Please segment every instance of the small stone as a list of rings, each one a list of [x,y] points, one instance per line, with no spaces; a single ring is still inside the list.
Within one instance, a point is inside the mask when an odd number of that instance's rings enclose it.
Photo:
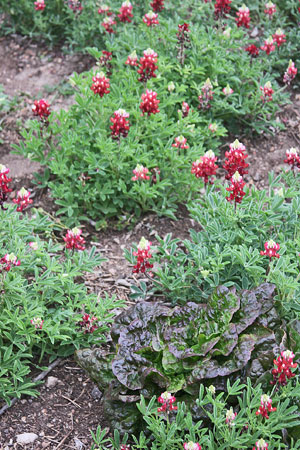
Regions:
[[[56,377],[50,376],[47,379],[46,383],[46,387],[49,388],[51,388],[55,386],[59,381],[60,380]]]
[[[253,176],[253,180],[255,181],[259,181],[261,177],[260,173],[258,172],[256,172]]]
[[[20,444],[30,444],[34,442],[38,437],[38,435],[34,433],[23,433],[18,435],[17,436],[17,443]]]
[[[131,285],[130,284],[127,280],[123,279],[118,279],[116,282],[117,285],[122,285],[120,286],[128,287],[128,289]]]
[[[250,36],[253,38],[257,36],[259,32],[257,27],[254,27],[253,31],[251,32]]]
[[[74,440],[74,442],[76,450],[82,450],[85,446],[82,441],[79,440],[79,439],[75,437]]]
[[[102,393],[101,392],[97,386],[94,386],[93,390],[91,391],[91,395],[93,399],[100,399],[102,397]]]

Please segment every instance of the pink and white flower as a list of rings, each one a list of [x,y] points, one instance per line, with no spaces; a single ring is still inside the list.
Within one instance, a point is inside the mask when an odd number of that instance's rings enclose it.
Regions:
[[[224,89],[223,87],[222,93],[223,91],[224,95],[228,96],[232,94],[234,92],[232,88],[231,88],[228,83],[227,85]]]
[[[265,11],[264,9],[265,15],[266,13],[269,17],[270,19],[276,12],[276,5],[270,1],[269,2],[265,4]]]
[[[46,5],[44,0],[38,0],[34,2],[35,10],[38,11],[43,11],[45,9]]]
[[[130,178],[133,180],[131,181],[144,180],[149,180],[150,178],[151,177],[147,175],[149,172],[148,168],[147,168],[140,164],[139,163],[133,171],[134,177]]]
[[[199,443],[195,443],[191,441],[187,442],[189,443],[184,443],[183,446],[184,450],[201,450],[201,447]]]
[[[43,320],[39,317],[34,317],[34,318],[30,320],[31,324],[37,329],[42,329],[43,327],[44,320]]]
[[[34,201],[30,199],[30,192],[28,191],[23,187],[17,193],[17,198],[12,201],[18,205],[17,210],[18,212],[22,212],[27,206],[33,202]]]
[[[85,248],[84,243],[85,245],[85,241],[81,235],[83,231],[79,228],[75,227],[71,230],[68,230],[66,236],[62,239],[64,240],[66,244],[66,248],[74,250],[75,249],[80,250],[84,250]]]
[[[273,240],[272,239],[266,242],[265,242],[264,246],[265,250],[264,251],[260,251],[260,254],[263,256],[268,256],[270,259],[274,257],[279,258],[280,258],[280,255],[277,253],[280,248],[280,245]]]
[[[159,23],[158,19],[158,14],[152,11],[148,11],[150,12],[146,13],[144,17],[143,16],[143,21],[148,27],[152,27],[158,25]]]
[[[185,143],[187,143],[187,139],[183,137],[185,136],[179,135],[181,136],[179,136],[175,138],[175,142],[176,143],[172,144],[172,147],[183,149],[187,149],[190,147]]]

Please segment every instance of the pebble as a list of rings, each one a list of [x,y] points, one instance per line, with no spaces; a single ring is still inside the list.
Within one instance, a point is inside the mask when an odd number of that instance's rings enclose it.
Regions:
[[[258,33],[258,28],[256,27],[254,27],[253,31],[252,31],[250,36],[254,38],[255,37],[257,36],[259,32]]]
[[[30,444],[34,442],[38,437],[38,435],[34,433],[23,433],[16,436],[18,445],[19,444]]]
[[[59,381],[60,380],[56,377],[50,376],[47,379],[46,383],[46,387],[49,388],[51,388],[55,386]]]
[[[93,391],[92,389],[91,394],[92,398],[96,400],[97,399],[101,399],[102,395],[102,393],[97,386],[94,386]]]

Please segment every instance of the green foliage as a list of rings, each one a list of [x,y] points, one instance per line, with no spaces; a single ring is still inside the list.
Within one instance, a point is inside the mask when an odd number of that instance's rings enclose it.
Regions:
[[[131,450],[177,450],[183,448],[183,444],[191,441],[201,444],[203,450],[222,450],[254,448],[256,442],[263,438],[268,444],[268,450],[286,449],[295,450],[300,448],[296,435],[300,428],[298,407],[300,399],[300,387],[298,379],[295,384],[290,382],[285,387],[272,392],[272,406],[277,407],[276,411],[269,413],[269,419],[263,419],[255,414],[259,407],[262,394],[266,392],[261,385],[254,386],[248,378],[246,385],[237,380],[232,386],[228,381],[226,393],[218,391],[215,395],[201,384],[200,388],[199,397],[196,402],[197,406],[204,414],[203,420],[199,421],[195,420],[193,410],[184,403],[178,403],[178,411],[169,418],[162,414],[157,412],[157,404],[155,396],[147,403],[142,395],[138,408],[143,416],[144,424],[143,430],[138,436],[125,434],[121,437],[119,431],[115,428],[113,437],[106,437],[106,431],[98,428],[96,434],[92,434],[95,443],[91,450],[106,450],[110,449],[119,450],[121,444],[131,443]],[[226,413],[232,405],[237,415],[234,421],[234,426],[230,427],[225,422]]]
[[[218,184],[210,189],[205,196],[189,205],[191,215],[202,231],[190,230],[191,239],[181,242],[168,234],[164,239],[158,238],[159,244],[154,254],[155,268],[154,286],[174,303],[184,303],[188,301],[200,302],[209,296],[218,285],[235,286],[239,289],[250,289],[265,281],[275,283],[277,291],[276,298],[286,314],[299,316],[300,309],[299,296],[300,289],[299,272],[299,250],[300,240],[299,213],[300,209],[299,198],[299,174],[295,176],[291,171],[276,178],[272,172],[269,177],[270,185],[269,190],[258,190],[253,186],[246,190],[245,196],[235,212],[234,206],[225,200],[227,194],[226,187]],[[260,255],[260,251],[264,250],[264,243],[272,238],[280,244],[280,259],[273,258],[270,264],[268,257]],[[132,251],[125,254],[130,262],[135,262]]]
[[[100,23],[101,19],[97,12],[98,9],[93,0],[83,0],[84,8],[81,13],[73,12],[68,6],[68,2],[63,0],[45,0],[46,8],[42,11],[35,11],[34,6],[34,0],[30,1],[26,0],[13,0],[9,2],[4,0],[0,0],[1,10],[7,14],[6,19],[2,25],[2,32],[6,33],[17,32],[28,36],[36,40],[42,40],[52,45],[59,43],[63,43],[70,49],[82,50],[92,42],[102,45],[103,41],[102,36],[104,32],[101,28]]]
[[[287,336],[284,324],[277,314],[272,297],[275,285],[263,284],[254,290],[236,292],[221,285],[205,303],[188,302],[185,306],[172,308],[160,303],[140,302],[122,313],[116,318],[111,331],[112,342],[109,348],[86,349],[75,352],[80,365],[85,368],[104,393],[103,400],[105,411],[112,425],[121,430],[135,429],[139,423],[137,412],[132,404],[139,393],[148,398],[163,391],[177,392],[180,399],[185,399],[189,402],[197,396],[200,384],[208,385],[213,382],[218,389],[225,389],[227,379],[249,376],[254,379],[265,376],[267,371],[272,368],[273,358],[282,339],[286,345]],[[270,381],[270,376],[265,377]]]
[[[88,294],[84,284],[79,283],[84,272],[91,272],[105,260],[92,248],[89,252],[85,251],[72,254],[68,251],[63,252],[63,247],[54,240],[54,224],[36,209],[31,219],[16,212],[14,206],[5,211],[0,211],[0,258],[7,253],[14,253],[21,262],[19,267],[12,266],[10,271],[0,273],[0,397],[7,401],[14,396],[19,397],[23,394],[36,395],[33,383],[28,378],[32,367],[38,367],[42,362],[65,356],[71,355],[75,349],[103,341],[104,335],[113,317],[111,310],[122,305],[120,301],[106,297],[102,299],[93,294]],[[99,328],[92,334],[84,334],[79,324],[84,312],[97,317]],[[36,329],[29,321],[37,317],[44,320],[42,329]],[[38,243],[38,250],[33,250],[28,244],[33,241]]]
[[[50,180],[45,177],[42,185],[48,184],[57,203],[61,207],[57,213],[67,215],[67,225],[91,218],[98,226],[104,218],[125,216],[133,213],[137,216],[149,210],[173,217],[177,203],[189,201],[196,196],[201,186],[198,180],[190,173],[193,162],[210,149],[218,153],[220,138],[227,134],[226,127],[233,133],[249,126],[258,131],[279,127],[274,117],[279,105],[288,98],[277,86],[266,58],[252,61],[244,50],[243,32],[237,29],[233,30],[230,38],[225,38],[221,30],[208,30],[202,25],[194,25],[191,32],[191,48],[187,50],[185,65],[181,65],[177,59],[176,31],[180,19],[176,15],[176,21],[162,18],[156,34],[142,26],[136,28],[131,24],[124,28],[122,35],[107,38],[107,49],[113,52],[113,73],[110,79],[110,93],[101,98],[90,90],[95,69],[80,75],[75,74],[70,81],[75,90],[75,104],[67,111],[62,110],[50,116],[49,126],[41,131],[40,126],[36,120],[27,122],[27,127],[22,133],[24,140],[17,149],[26,156],[48,167]],[[147,88],[155,90],[159,101],[160,114],[141,117],[140,104],[145,87],[140,83],[135,68],[124,65],[128,55],[134,48],[140,57],[148,45],[153,46],[158,55],[158,76],[147,81]],[[121,138],[120,145],[110,137],[110,118],[121,107],[129,113],[131,127],[127,138]],[[198,97],[207,78],[212,80],[214,95],[211,109],[204,111],[198,109],[199,103]],[[149,181],[132,182],[132,171],[138,163],[146,167],[153,173]],[[271,80],[275,90],[274,101],[262,104],[260,86]],[[177,151],[173,146],[175,137],[181,135],[186,136],[190,149]],[[189,115],[183,118],[181,110],[183,100],[191,106]],[[228,99],[221,90],[229,83],[235,92]],[[103,53],[95,48],[89,48],[90,53],[98,59]],[[212,122],[218,125],[217,131],[213,134],[208,127]],[[174,92],[169,92],[168,87],[171,82],[176,86]],[[160,175],[155,178],[153,172],[159,168]]]

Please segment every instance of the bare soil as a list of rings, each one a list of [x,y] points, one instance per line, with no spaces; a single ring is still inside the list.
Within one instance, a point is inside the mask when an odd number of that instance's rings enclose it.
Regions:
[[[12,144],[16,144],[20,141],[19,125],[31,116],[31,106],[34,100],[45,96],[58,109],[72,103],[73,97],[60,96],[58,87],[65,83],[74,71],[80,72],[89,69],[95,63],[89,56],[77,55],[65,55],[59,50],[50,51],[19,36],[0,38],[0,81],[6,94],[17,97],[17,104],[4,118],[0,135],[0,163],[10,167],[14,191],[24,185],[32,191],[35,207],[42,207],[50,213],[56,209],[47,189],[41,192],[32,182],[34,173],[40,170],[39,164],[31,162],[12,152]],[[0,450],[21,449],[36,450],[73,449],[82,450],[91,448],[90,430],[95,431],[98,424],[105,426],[104,414],[99,404],[101,394],[71,358],[65,360],[49,374],[59,379],[54,387],[47,387],[47,381],[39,386],[39,398],[24,398],[20,400],[0,417]],[[133,229],[120,231],[110,230],[99,232],[86,228],[85,232],[89,232],[89,239],[108,260],[101,267],[101,271],[86,276],[85,280],[88,290],[115,295],[130,304],[130,286],[135,280],[132,270],[123,257],[123,251],[144,236],[154,241],[154,236],[158,234],[163,237],[170,232],[176,237],[183,239],[190,237],[188,231],[194,225],[185,208],[179,208],[177,222],[151,214],[142,218]],[[266,188],[268,181],[268,173],[271,169],[278,174],[284,166],[285,149],[299,146],[300,116],[300,94],[294,94],[292,104],[285,107],[279,115],[286,125],[286,130],[278,133],[274,136],[261,136],[252,140],[239,138],[245,144],[249,155],[249,173],[246,179],[247,183]],[[33,444],[22,446],[16,443],[16,435],[26,432],[37,433],[38,438]],[[0,408],[5,404],[0,400]]]

